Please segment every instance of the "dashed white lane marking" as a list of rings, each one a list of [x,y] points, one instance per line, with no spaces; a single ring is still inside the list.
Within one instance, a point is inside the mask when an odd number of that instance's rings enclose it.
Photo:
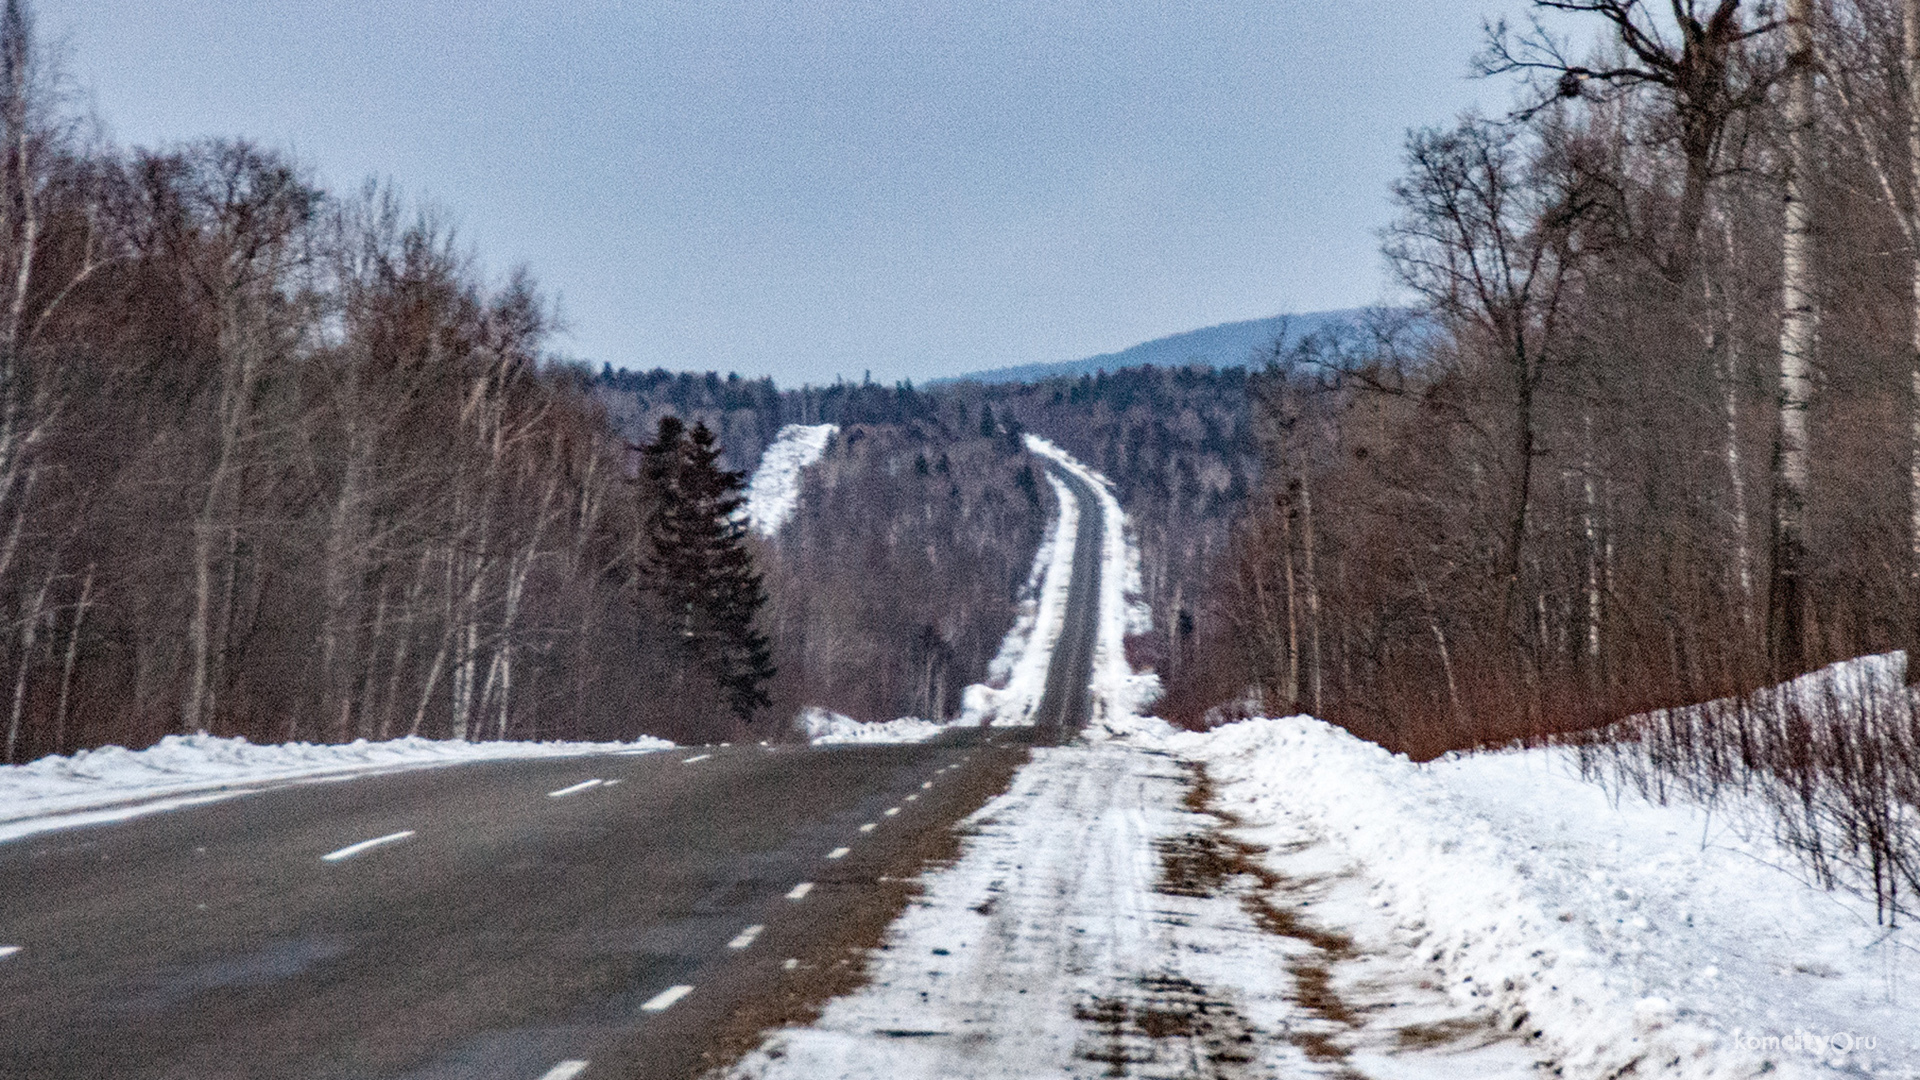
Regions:
[[[650,999],[639,1007],[644,1011],[651,1012],[660,1012],[670,1008],[693,990],[694,986],[682,984],[671,987]]]
[[[606,786],[612,786],[617,785],[623,782],[623,779],[610,779],[605,781]]]
[[[366,840],[347,846],[322,856],[323,861],[340,861],[354,856],[372,848],[405,839],[415,835],[415,830],[406,830],[384,836]]]
[[[0,946],[0,959],[6,958],[21,952],[23,948],[22,946],[9,945],[7,946]]]
[[[764,925],[756,924],[747,927],[728,943],[728,948],[738,950],[749,948],[764,929]]]
[[[589,790],[607,783],[607,781],[597,778],[584,781],[577,784],[547,793],[549,798],[560,798]]]
[[[889,817],[898,815],[901,811],[901,807],[894,807],[886,810],[884,814]]]
[[[542,1076],[539,1080],[573,1080],[587,1069],[589,1062],[585,1060],[569,1060],[559,1063]]]
[[[691,764],[712,758],[713,754],[701,754],[683,760],[681,764]]]
[[[933,785],[933,781],[928,781],[922,783],[921,788],[923,790],[930,789]]]
[[[906,797],[905,801],[908,802],[917,801],[920,796],[916,793]]]
[[[631,749],[629,750],[615,751],[614,754],[622,756],[643,755],[657,753],[661,751],[649,749]]]
[[[799,962],[797,958],[787,958],[782,965],[784,970],[792,971],[798,968]]]
[[[804,882],[797,885],[785,895],[786,900],[797,901],[804,899],[814,889],[814,884],[810,882]]]
[[[850,853],[850,848],[846,847],[837,847],[828,853],[825,858],[830,860],[834,860],[843,858]]]
[[[869,833],[873,831],[877,828],[877,823],[864,823],[859,828],[860,833]]]

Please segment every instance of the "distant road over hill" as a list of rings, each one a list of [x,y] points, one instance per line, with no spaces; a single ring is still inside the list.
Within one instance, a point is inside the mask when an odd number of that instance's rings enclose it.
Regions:
[[[937,382],[972,381],[991,383],[1028,382],[1143,366],[1177,367],[1184,366],[1230,367],[1256,364],[1278,339],[1289,345],[1328,327],[1357,324],[1366,309],[1344,309],[1227,323],[1164,337],[1115,352],[1072,361],[1021,365],[973,373]]]

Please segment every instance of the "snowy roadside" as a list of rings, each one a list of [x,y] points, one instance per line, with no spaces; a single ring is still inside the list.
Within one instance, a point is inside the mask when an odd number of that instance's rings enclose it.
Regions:
[[[1118,646],[1129,619],[1124,586],[1131,563],[1118,506],[1108,506],[1101,641],[1093,688],[1108,708],[1078,746],[1039,750],[1006,794],[973,815],[960,859],[922,877],[923,893],[869,959],[870,984],[829,1004],[816,1025],[776,1032],[729,1073],[738,1078],[1100,1076],[1581,1077],[1920,1076],[1920,1022],[1910,1008],[1916,940],[1876,925],[1871,902],[1809,886],[1756,812],[1611,800],[1563,750],[1487,753],[1417,765],[1311,718],[1257,719],[1194,735],[1131,714],[1148,681],[1127,670]],[[1031,648],[1040,605],[1008,645]]]
[[[380,772],[491,760],[650,752],[672,748],[672,742],[645,737],[626,743],[512,742],[470,742],[409,737],[381,742],[358,741],[340,745],[305,744],[257,745],[242,739],[201,735],[168,736],[152,747],[137,752],[113,746],[42,758],[24,765],[0,766],[0,842],[54,829],[109,822],[250,793],[289,783],[328,781]]]
[[[1793,855],[1773,841],[1757,809],[1654,805],[1631,796],[1616,803],[1598,786],[1580,779],[1571,752],[1560,749],[1478,754],[1418,766],[1311,718],[1249,720],[1197,736],[1142,727],[1132,740],[1180,754],[1204,766],[1217,786],[1217,804],[1240,822],[1233,835],[1266,849],[1265,865],[1292,878],[1329,875],[1346,882],[1315,905],[1315,918],[1350,933],[1368,959],[1335,980],[1360,1002],[1383,971],[1439,984],[1457,1005],[1487,1015],[1492,1027],[1530,1036],[1531,1049],[1570,1076],[1640,1076],[1920,1075],[1920,1022],[1911,1010],[1917,942],[1909,932],[1876,926],[1872,902],[1807,884]]]
[[[960,860],[923,878],[924,893],[870,958],[870,985],[829,1005],[815,1026],[777,1032],[730,1074],[739,1078],[1100,1076],[1587,1077],[1920,1076],[1910,992],[1911,940],[1875,928],[1870,903],[1805,886],[1764,836],[1742,839],[1719,814],[1610,800],[1558,751],[1487,754],[1416,766],[1311,718],[1249,720],[1205,734],[1176,733],[1154,719],[1111,724],[1100,741],[1038,752],[1007,793],[976,813]],[[1210,813],[1186,804],[1191,769]]]

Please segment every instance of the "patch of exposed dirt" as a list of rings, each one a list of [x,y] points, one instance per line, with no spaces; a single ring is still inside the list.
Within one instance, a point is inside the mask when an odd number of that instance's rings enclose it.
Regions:
[[[1271,869],[1262,857],[1271,851],[1236,838],[1229,831],[1242,824],[1236,816],[1217,805],[1217,791],[1203,765],[1185,762],[1191,776],[1184,802],[1187,809],[1220,822],[1212,828],[1158,842],[1162,871],[1159,892],[1177,896],[1201,898],[1235,896],[1260,930],[1295,941],[1301,947],[1286,963],[1294,984],[1293,1001],[1313,1020],[1287,1033],[1286,1038],[1310,1060],[1332,1070],[1334,1077],[1361,1077],[1349,1063],[1350,1050],[1362,1028],[1369,1026],[1390,1040],[1383,1049],[1396,1051],[1466,1050],[1510,1037],[1491,1013],[1398,1025],[1368,1025],[1366,1015],[1380,1012],[1379,1004],[1357,1006],[1342,995],[1333,979],[1336,965],[1361,957],[1351,936],[1310,920],[1302,912],[1328,878],[1291,877]],[[1278,851],[1281,855],[1307,849],[1305,843]]]
[[[1286,1037],[1311,1060],[1335,1067],[1337,1075],[1359,1076],[1345,1066],[1348,1055],[1337,1034],[1362,1026],[1359,1015],[1332,987],[1332,965],[1355,955],[1354,943],[1346,935],[1310,922],[1299,914],[1295,899],[1315,882],[1289,878],[1270,869],[1259,858],[1266,850],[1227,835],[1226,829],[1240,822],[1216,805],[1216,790],[1202,765],[1189,765],[1191,780],[1184,801],[1190,811],[1213,817],[1222,824],[1206,831],[1168,838],[1157,843],[1163,867],[1158,891],[1177,896],[1207,898],[1235,893],[1255,924],[1268,933],[1293,939],[1307,947],[1287,962],[1295,984],[1294,1002],[1321,1023],[1292,1030]]]
[[[1231,1004],[1189,980],[1175,976],[1147,976],[1133,981],[1137,993],[1095,998],[1075,1009],[1075,1017],[1095,1029],[1076,1054],[1082,1059],[1107,1064],[1106,1076],[1150,1078],[1154,1080],[1237,1080],[1247,1075],[1245,1067],[1253,1063],[1256,1032]]]

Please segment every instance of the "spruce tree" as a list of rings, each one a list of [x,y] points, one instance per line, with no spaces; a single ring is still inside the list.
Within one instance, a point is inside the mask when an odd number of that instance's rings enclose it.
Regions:
[[[681,653],[680,664],[708,676],[726,697],[729,710],[744,723],[771,701],[764,687],[774,674],[769,641],[754,625],[767,594],[745,543],[746,525],[739,511],[743,504],[744,474],[720,467],[720,451],[710,430],[698,423],[689,431],[677,417],[661,419],[655,441],[643,448],[642,479],[647,499],[647,548],[641,567],[645,587],[657,597]]]

